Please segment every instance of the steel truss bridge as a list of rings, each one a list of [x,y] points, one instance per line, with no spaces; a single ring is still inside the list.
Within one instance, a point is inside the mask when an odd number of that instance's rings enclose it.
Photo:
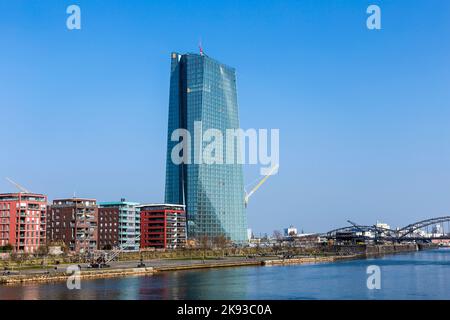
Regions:
[[[436,239],[444,240],[445,239],[450,239],[450,216],[445,216],[420,221],[410,224],[402,228],[394,230],[374,225],[373,226],[359,225],[351,221],[347,222],[351,225],[329,231],[321,236],[331,239],[366,241],[366,240],[399,242],[408,241],[430,241]]]

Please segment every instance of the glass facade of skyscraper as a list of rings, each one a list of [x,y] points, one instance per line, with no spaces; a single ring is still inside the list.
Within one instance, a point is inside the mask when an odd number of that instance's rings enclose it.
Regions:
[[[167,149],[165,203],[185,204],[188,221],[188,235],[192,238],[198,238],[204,236],[211,238],[220,235],[224,235],[234,242],[244,242],[247,238],[246,232],[247,226],[244,204],[244,191],[242,165],[237,163],[231,164],[206,164],[195,161],[194,156],[201,153],[208,143],[201,141],[201,150],[195,150],[199,145],[194,142],[198,138],[194,133],[194,122],[201,122],[203,132],[209,129],[218,129],[226,137],[226,130],[239,128],[235,70],[205,55],[199,54],[187,54],[181,55],[173,52],[171,59],[171,73]],[[171,141],[172,132],[178,128],[187,129],[191,135],[192,142],[191,163],[178,165],[173,163],[171,156],[172,150],[180,141]],[[239,142],[231,145],[223,144],[224,159],[228,148],[234,148],[233,152],[237,153]]]

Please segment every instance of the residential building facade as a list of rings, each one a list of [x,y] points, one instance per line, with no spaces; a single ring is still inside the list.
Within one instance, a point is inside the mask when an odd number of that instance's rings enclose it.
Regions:
[[[60,241],[64,242],[68,249],[80,253],[89,252],[98,248],[98,207],[95,199],[75,198],[70,198],[66,199],[58,199],[53,201],[52,205],[49,206],[47,214],[47,241],[54,242]]]
[[[41,245],[45,245],[46,235],[46,222],[47,196],[41,194],[27,193],[8,193],[4,194],[0,194],[0,246],[11,245],[15,252],[31,253],[35,253]]]
[[[141,249],[149,248],[166,249],[177,249],[185,246],[187,237],[186,230],[186,218],[185,207],[184,205],[170,204],[146,204],[138,207],[140,211],[140,220],[141,232],[140,243]]]
[[[139,213],[138,203],[125,201],[125,199],[121,199],[121,201],[115,202],[103,202],[99,204],[99,239],[100,249],[103,246],[108,246],[119,247],[132,251],[138,251],[140,246],[140,242],[139,238],[140,234],[140,211]]]
[[[119,207],[103,207],[99,206],[98,211],[98,249],[103,250],[110,250],[114,248],[119,246]]]

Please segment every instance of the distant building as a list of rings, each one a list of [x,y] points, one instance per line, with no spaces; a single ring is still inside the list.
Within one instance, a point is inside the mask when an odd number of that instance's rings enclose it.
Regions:
[[[376,227],[378,228],[387,229],[391,229],[390,226],[391,225],[385,224],[387,223],[379,222],[377,220]]]
[[[183,205],[165,204],[147,204],[138,206],[140,213],[140,217],[141,235],[140,239],[141,249],[148,248],[174,249],[186,246],[186,217],[185,208]]]
[[[297,228],[295,228],[295,227],[291,225],[289,228],[285,228],[284,231],[284,236],[288,237],[291,236],[296,236],[298,233]]]
[[[324,239],[321,239],[320,235],[318,234],[308,233],[310,234],[304,233],[300,233],[302,234],[298,234],[294,237],[294,243],[305,246],[309,246],[307,245],[313,246],[316,244],[324,241]],[[326,243],[326,238],[325,241]]]
[[[437,244],[441,246],[450,247],[450,239],[432,239],[431,242]]]
[[[126,199],[122,199],[118,202],[105,202],[99,203],[99,248],[101,249],[111,247],[119,247],[132,251],[138,251],[140,246],[140,242],[139,238],[140,234],[140,213],[138,207],[137,209],[138,203],[124,201]]]
[[[377,228],[384,229],[388,230],[391,229],[390,225],[389,225],[385,223],[379,222],[377,220],[376,226]],[[376,235],[371,232],[368,234],[365,235],[369,237],[371,238],[374,238],[375,236]],[[382,236],[386,235],[386,232],[383,232],[379,235]]]
[[[249,242],[253,237],[253,234],[252,229],[248,228],[247,231],[247,238]]]
[[[49,206],[47,214],[47,240],[50,242],[63,241],[70,251],[74,251],[82,253],[98,249],[98,207],[95,199],[71,198],[67,199],[60,199],[54,200],[52,205]]]
[[[439,237],[443,235],[443,229],[441,225],[439,224],[437,224],[432,227],[432,231],[431,232],[433,237]]]
[[[32,253],[36,252],[39,247],[45,244],[46,236],[46,218],[47,196],[41,194],[23,193],[8,193],[6,194],[0,194],[0,245],[3,246],[9,244],[13,246],[13,250],[17,252]]]
[[[431,235],[432,234],[428,233],[425,231],[421,229],[415,229],[417,230],[413,230],[411,234],[417,237],[430,237]]]

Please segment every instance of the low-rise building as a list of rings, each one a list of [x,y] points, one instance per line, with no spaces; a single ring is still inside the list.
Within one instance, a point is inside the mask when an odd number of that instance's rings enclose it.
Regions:
[[[253,237],[254,237],[253,232],[251,228],[248,228],[247,231],[247,240],[250,242]]]
[[[376,227],[382,229],[389,229],[387,230],[391,229],[390,225],[387,224],[382,222],[377,221],[376,223]]]
[[[298,232],[296,228],[292,225],[289,227],[284,229],[284,235],[285,237],[289,237],[296,236]]]
[[[44,194],[24,193],[7,193],[5,194],[0,194],[0,246],[11,245],[15,252],[34,253],[40,246],[45,244],[46,236],[46,218],[47,198]]]
[[[147,204],[138,206],[140,213],[140,220],[141,234],[140,241],[141,249],[150,248],[177,249],[186,245],[186,220],[185,205],[170,204]]]

